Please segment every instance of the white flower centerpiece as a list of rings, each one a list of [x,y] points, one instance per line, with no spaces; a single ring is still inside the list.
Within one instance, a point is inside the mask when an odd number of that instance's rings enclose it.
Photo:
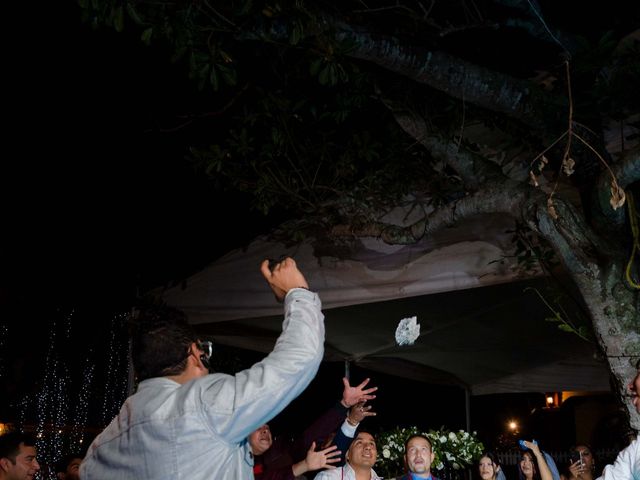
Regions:
[[[431,441],[435,455],[431,468],[434,476],[439,477],[448,470],[464,470],[478,460],[484,449],[483,444],[478,440],[476,431],[471,433],[462,430],[452,431],[444,429],[423,431],[414,426],[409,427],[397,427],[379,434],[377,439],[378,449],[378,459],[374,468],[377,473],[387,478],[391,478],[402,475],[405,470],[404,461],[404,443],[411,435],[420,434],[427,436]]]

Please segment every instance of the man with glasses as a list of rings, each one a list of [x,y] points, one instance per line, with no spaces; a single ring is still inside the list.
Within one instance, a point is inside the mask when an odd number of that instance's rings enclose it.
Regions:
[[[84,480],[152,479],[156,480],[186,478],[193,480],[253,479],[253,460],[247,440],[249,434],[275,416],[306,388],[315,375],[323,356],[324,320],[318,295],[308,290],[307,281],[290,257],[271,267],[266,259],[261,266],[261,271],[279,301],[284,301],[285,316],[283,330],[272,352],[256,365],[233,376],[208,372],[210,345],[200,341],[182,313],[174,310],[150,310],[139,316],[132,341],[132,360],[139,384],[137,392],[126,400],[119,414],[93,442],[81,466],[80,476]]]

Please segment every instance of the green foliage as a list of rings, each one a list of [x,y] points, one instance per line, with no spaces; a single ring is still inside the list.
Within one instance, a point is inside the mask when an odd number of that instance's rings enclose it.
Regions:
[[[532,274],[542,269],[548,273],[560,264],[555,253],[555,252],[548,243],[540,235],[528,228],[521,222],[516,222],[516,229],[508,232],[512,234],[512,241],[515,246],[515,254],[518,268],[525,274]]]
[[[550,301],[538,290],[534,288],[528,287],[524,291],[533,291],[547,307],[553,315],[545,318],[545,321],[557,324],[558,329],[564,332],[576,334],[585,341],[593,341],[593,335],[591,330],[587,325],[587,320],[582,318],[578,311],[574,315],[570,315],[563,306],[563,296],[558,291]],[[582,324],[577,323],[582,321]]]
[[[433,31],[438,21],[445,25],[465,24],[455,7],[439,4],[427,23],[422,9],[410,2],[400,2],[392,7],[366,9],[357,1],[322,3],[292,0],[254,2],[250,0],[163,2],[140,2],[132,0],[79,0],[85,20],[96,27],[105,26],[120,31],[134,31],[143,43],[165,49],[173,62],[180,62],[206,98],[213,99],[210,109],[224,113],[224,119],[191,145],[189,158],[217,184],[252,194],[255,200],[254,207],[266,214],[281,206],[300,219],[293,227],[298,238],[306,232],[326,231],[331,224],[367,225],[410,197],[413,207],[426,211],[472,194],[451,167],[433,159],[420,142],[403,131],[381,101],[385,96],[406,101],[423,118],[431,134],[458,139],[467,127],[481,124],[501,139],[488,148],[481,139],[473,142],[460,138],[459,147],[498,164],[510,160],[499,157],[519,146],[521,151],[539,151],[549,143],[546,125],[534,130],[501,113],[493,113],[448,95],[446,87],[440,92],[417,85],[415,74],[399,71],[351,56],[365,40],[355,40],[359,32],[395,38],[385,46],[401,56],[400,45],[442,48],[449,37]],[[624,88],[638,78],[637,47],[617,53],[618,32],[604,34],[597,40],[582,38],[583,48],[574,54],[572,65],[576,117],[593,120],[603,111],[623,116],[635,105],[632,96],[638,89]],[[540,263],[552,265],[556,262],[551,249],[524,228],[514,234],[518,264],[523,271],[533,271]],[[549,129],[566,122],[566,97],[557,94],[550,103]],[[346,35],[335,35],[346,23],[355,27]],[[477,55],[482,49],[467,45]],[[607,75],[613,57],[617,62]],[[454,43],[455,54],[462,43]]]

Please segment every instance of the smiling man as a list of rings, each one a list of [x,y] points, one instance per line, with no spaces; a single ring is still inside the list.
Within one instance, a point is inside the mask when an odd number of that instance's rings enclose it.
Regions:
[[[36,456],[35,439],[29,435],[17,432],[11,432],[0,436],[0,480],[26,480],[33,479],[40,470],[40,466],[37,461]]]
[[[382,480],[372,468],[377,459],[377,450],[374,436],[367,432],[359,431],[347,452],[346,457],[347,463],[342,467],[331,470],[324,471],[315,476],[315,480]]]
[[[405,444],[405,456],[404,454],[405,463],[408,473],[401,478],[401,480],[423,479],[438,480],[430,474],[430,469],[434,458],[434,454],[430,440],[426,437],[421,435],[415,435],[408,438]]]

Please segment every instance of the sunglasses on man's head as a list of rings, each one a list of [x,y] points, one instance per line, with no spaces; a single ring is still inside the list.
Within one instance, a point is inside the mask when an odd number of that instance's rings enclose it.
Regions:
[[[208,369],[210,369],[210,359],[212,355],[213,349],[213,341],[198,341],[196,345],[203,353],[200,358],[204,366]]]

